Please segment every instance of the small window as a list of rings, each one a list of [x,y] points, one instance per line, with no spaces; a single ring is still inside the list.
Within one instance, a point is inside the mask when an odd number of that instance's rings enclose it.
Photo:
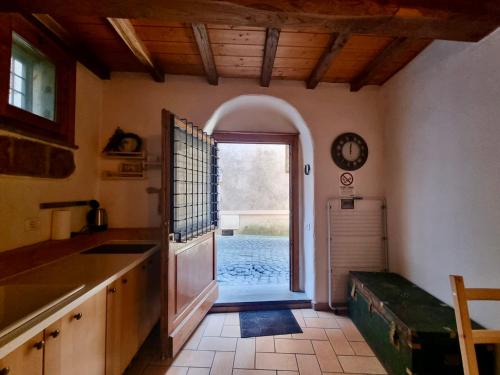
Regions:
[[[9,97],[9,104],[53,121],[55,120],[55,66],[46,56],[23,39],[17,33],[13,32],[12,37],[11,62]]]
[[[0,82],[0,128],[70,147],[76,147],[74,143],[76,67],[76,59],[54,40],[46,32],[19,14],[9,13],[0,13]]]

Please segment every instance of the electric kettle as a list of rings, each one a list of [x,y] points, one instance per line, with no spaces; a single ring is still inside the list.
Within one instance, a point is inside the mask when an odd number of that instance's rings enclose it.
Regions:
[[[106,210],[104,208],[100,208],[100,203],[96,200],[92,200],[88,203],[91,208],[87,215],[87,223],[89,231],[105,231],[108,227],[108,218]]]

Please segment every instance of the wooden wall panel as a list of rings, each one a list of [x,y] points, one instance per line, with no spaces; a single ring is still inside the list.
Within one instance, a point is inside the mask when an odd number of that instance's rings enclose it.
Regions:
[[[166,73],[173,74],[204,75],[202,63],[190,23],[144,19],[131,20],[137,33],[155,60],[159,63]],[[266,33],[266,28],[260,27],[207,24],[208,34],[218,74],[223,77],[260,78]],[[328,45],[331,33],[327,30],[320,26],[303,28],[286,27],[281,30],[272,73],[273,77],[279,79],[307,80]],[[101,59],[112,71],[146,71],[103,18],[98,17],[72,16],[70,17],[57,17],[57,21]],[[328,82],[349,82],[360,73],[363,69],[393,38],[384,36],[364,35],[353,35],[333,62],[322,80]],[[399,55],[384,63],[370,81],[369,84],[381,84],[402,68],[417,55],[431,42],[427,39],[417,40],[409,48]]]
[[[55,18],[74,38],[84,45],[97,56],[113,71],[123,71],[144,72],[145,68],[130,51],[105,19],[97,17],[93,17],[72,16],[70,17],[59,17]]]
[[[209,28],[208,30],[211,43],[216,44],[227,44],[250,45],[263,45],[265,41],[265,36],[266,34],[264,29],[258,31],[254,30],[224,30],[213,28]]]
[[[260,77],[261,67],[248,67],[226,66],[217,66],[217,70],[220,76],[224,77],[233,78],[256,78]]]
[[[155,61],[157,61],[165,72],[170,74],[204,75],[202,63],[192,30],[191,25],[186,23],[161,21],[155,20],[135,19],[131,21],[138,35],[143,42]]]
[[[295,68],[291,67],[285,68],[273,67],[273,78],[281,79],[300,80],[305,80],[310,76],[311,72],[315,65],[309,68]]]
[[[392,38],[388,37],[376,37],[360,35],[353,35],[333,62],[330,68],[324,76],[323,81],[332,82],[347,82],[351,80],[361,72],[366,65],[392,41]]]
[[[215,279],[214,270],[213,241],[212,236],[204,241],[196,245],[176,254],[176,283],[177,287],[176,294],[176,313],[182,312],[184,308],[194,301],[197,296]]]
[[[222,77],[231,77],[256,78],[260,77],[266,32],[265,28],[257,27],[234,27],[226,25],[211,25],[207,25],[209,37],[218,73]]]
[[[426,48],[432,41],[428,39],[416,39],[410,43],[409,47],[399,54],[390,59],[387,59],[384,63],[376,72],[372,78],[369,82],[369,84],[376,84],[380,85],[384,83],[391,77],[410,62]]]

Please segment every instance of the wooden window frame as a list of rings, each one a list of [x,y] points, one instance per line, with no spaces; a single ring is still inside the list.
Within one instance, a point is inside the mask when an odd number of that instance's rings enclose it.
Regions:
[[[75,121],[76,60],[68,54],[46,34],[19,14],[0,14],[0,127],[8,130],[35,138],[73,148],[77,148],[74,141]],[[10,70],[12,42],[12,35],[13,31],[48,57],[54,63],[56,70],[55,121],[50,120],[9,104]]]
[[[298,134],[292,133],[249,132],[216,131],[212,135],[218,143],[257,144],[280,144],[289,146],[289,157],[290,163],[289,186],[290,218],[290,290],[296,292],[302,291],[300,287],[300,265],[299,242],[299,179],[298,138]]]

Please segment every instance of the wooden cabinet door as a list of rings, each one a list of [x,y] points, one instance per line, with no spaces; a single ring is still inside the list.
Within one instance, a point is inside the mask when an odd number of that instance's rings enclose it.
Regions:
[[[44,372],[53,375],[86,375],[90,374],[97,375],[105,374],[106,305],[106,291],[103,290],[83,303],[61,319],[59,325],[55,325],[46,330],[47,340],[49,334],[58,328],[60,332],[57,338],[48,340],[50,344],[46,348],[46,369],[52,369],[53,372]]]
[[[43,350],[44,344],[43,337],[43,333],[40,333],[0,360],[0,369],[1,373],[7,373],[10,375],[43,375]]]
[[[45,345],[44,362],[44,374],[57,375],[61,375],[63,369],[62,348],[61,344],[62,342],[61,338],[62,320],[58,320],[50,326],[45,329],[44,334]]]
[[[122,311],[121,313],[123,289],[122,288],[122,280],[120,279],[107,286],[106,307],[106,375],[120,375],[123,373],[121,357]]]
[[[120,357],[121,367],[122,373],[126,368],[135,355],[139,348],[139,332],[140,314],[141,296],[144,294],[140,284],[141,272],[140,267],[136,267],[125,275],[120,279],[121,285],[121,314]]]
[[[140,266],[142,273],[140,279],[141,289],[144,291],[141,300],[139,333],[140,343],[142,344],[151,331],[152,329],[159,319],[161,307],[160,280],[160,253],[158,252],[147,260]]]

